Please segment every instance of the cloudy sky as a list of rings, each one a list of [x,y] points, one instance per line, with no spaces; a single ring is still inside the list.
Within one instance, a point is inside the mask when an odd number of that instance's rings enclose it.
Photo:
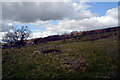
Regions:
[[[50,35],[67,33],[74,31],[83,31],[97,29],[101,29],[110,27],[114,27],[118,26],[118,2],[80,2],[73,0],[75,1],[67,2],[3,2],[2,5],[2,29],[0,32],[2,34],[3,34],[8,31],[9,31],[11,26],[16,26],[18,27],[24,25],[24,26],[28,26],[32,32],[30,38],[34,38],[45,37]]]

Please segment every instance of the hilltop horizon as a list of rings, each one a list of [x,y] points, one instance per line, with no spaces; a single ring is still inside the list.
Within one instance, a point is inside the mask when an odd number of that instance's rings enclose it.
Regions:
[[[110,29],[115,29],[120,27],[118,26],[116,27],[111,27],[100,29],[96,29],[83,31],[73,31],[69,33],[57,34],[51,35],[44,37],[33,38],[25,40],[25,41],[29,41],[39,39],[41,38],[42,39],[49,37],[56,36],[61,36],[66,34],[67,35],[71,35],[71,33],[75,34],[76,33],[88,32],[95,31],[100,31]],[[1,42],[3,44],[7,42]]]

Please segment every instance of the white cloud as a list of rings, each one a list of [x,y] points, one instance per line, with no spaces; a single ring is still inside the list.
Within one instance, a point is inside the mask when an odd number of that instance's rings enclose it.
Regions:
[[[40,32],[36,32],[38,33],[32,33],[28,39],[37,38],[42,37],[42,33]]]
[[[106,13],[106,16],[113,17],[111,18],[118,19],[118,8],[111,8],[113,9],[109,9]]]
[[[7,24],[10,26],[12,26],[12,23]]]
[[[12,25],[8,25],[9,23],[14,24],[22,24],[20,25],[26,24],[30,24],[40,27],[38,26],[43,27],[48,27],[53,25],[41,25],[44,24],[48,24],[53,20],[58,20],[58,19],[62,20],[67,19],[72,19],[70,20],[74,19],[78,20],[81,19],[88,18],[96,16],[96,14],[92,13],[91,12],[91,11],[86,8],[92,7],[90,6],[84,2],[77,3],[61,2],[62,3],[56,2],[50,2],[46,3],[42,2],[38,3],[40,2],[25,2],[27,3],[23,2],[3,2],[2,9],[2,14],[3,14],[2,18],[3,22],[2,23],[3,27],[3,31],[8,31],[10,26]]]
[[[67,3],[69,2],[63,3],[37,3],[33,2],[29,3],[22,3],[18,2],[20,3],[4,3],[3,6],[3,22],[4,26],[6,24],[32,24],[38,27],[46,27],[46,30],[42,32],[38,30],[34,30],[32,31],[37,31],[31,35],[30,38],[34,38],[45,37],[51,35],[58,34],[62,34],[66,32],[79,31],[95,29],[99,29],[103,28],[110,27],[118,26],[118,8],[109,9],[106,13],[105,16],[98,17],[97,13],[93,13],[87,8],[92,7],[84,2],[76,3]],[[57,20],[59,19],[60,21],[61,22],[56,25],[51,24],[52,19],[53,20]],[[8,28],[9,27],[4,28],[7,30]],[[45,24],[47,25],[44,25]]]
[[[82,19],[94,17],[98,16],[98,14],[97,13],[93,13],[87,8],[92,7],[84,2],[80,2],[82,3],[73,3],[75,6],[76,4],[75,8],[74,15],[72,15],[69,17],[67,18],[70,19],[81,20]]]
[[[118,14],[118,9],[116,8],[112,8],[114,9],[110,9],[107,11],[105,16],[97,17],[93,17],[80,20],[64,20],[60,21],[60,23],[59,24],[55,26],[50,24],[50,26],[48,25],[50,27],[47,27],[46,32],[46,33],[53,34],[61,34],[66,32],[79,31],[88,30],[99,29],[111,27],[115,27],[118,26],[118,17],[117,19],[118,15],[117,12]]]
[[[48,32],[42,32],[44,33],[40,32],[34,32],[36,33],[32,33],[28,39],[37,38],[43,37],[47,37],[48,36],[52,34]]]
[[[4,35],[8,32],[0,32],[0,42],[2,42],[3,36],[6,36]]]

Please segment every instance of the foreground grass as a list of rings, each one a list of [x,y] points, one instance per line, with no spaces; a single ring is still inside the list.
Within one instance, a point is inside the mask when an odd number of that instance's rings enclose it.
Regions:
[[[22,49],[3,49],[3,79],[6,78],[113,78],[111,77],[115,78],[119,76],[118,69],[118,65],[120,65],[120,63],[118,59],[118,43],[117,39],[113,38],[108,38],[106,39],[102,39],[96,40],[94,44],[90,41],[78,42],[64,43],[63,45],[62,41],[57,41],[50,43],[44,44],[47,45],[52,45],[57,43],[61,44],[61,53],[57,53],[39,54],[33,58],[33,51],[36,51],[40,50],[41,45],[34,45],[30,46],[22,47]],[[82,59],[83,59],[86,61],[87,65],[84,70],[76,68],[77,64],[71,64],[73,65],[67,64],[65,63],[69,62],[73,62],[81,60],[80,59],[82,55]]]

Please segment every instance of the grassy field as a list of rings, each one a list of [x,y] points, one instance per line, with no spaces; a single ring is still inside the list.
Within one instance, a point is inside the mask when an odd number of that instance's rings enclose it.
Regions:
[[[76,42],[71,40],[67,40],[63,45],[62,41],[57,41],[45,44],[43,45],[53,45],[57,43],[59,43],[61,47],[61,53],[56,53],[56,52],[44,54],[43,53],[39,54],[36,55],[38,56],[33,57],[33,52],[35,51],[39,51],[41,46],[41,44],[39,45],[33,45],[25,46],[20,49],[3,49],[3,73],[3,79],[8,78],[77,78],[116,78],[119,76],[118,67],[120,64],[119,60],[118,59],[118,42],[116,38],[115,37],[113,38],[109,38],[96,40],[95,43],[92,43],[92,41],[82,41]]]

